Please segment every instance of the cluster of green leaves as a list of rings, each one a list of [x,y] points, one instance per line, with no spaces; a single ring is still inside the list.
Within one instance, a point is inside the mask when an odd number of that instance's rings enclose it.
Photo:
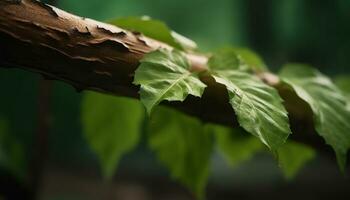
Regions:
[[[84,130],[87,140],[100,159],[104,176],[111,178],[122,155],[127,153],[137,146],[143,132],[146,133],[149,148],[156,154],[160,162],[169,169],[171,176],[190,189],[199,198],[204,197],[204,190],[208,179],[211,154],[216,148],[232,167],[249,159],[257,153],[269,149],[276,158],[286,178],[292,178],[304,164],[315,156],[314,150],[308,146],[287,140],[291,133],[288,115],[278,91],[258,78],[257,73],[268,71],[267,67],[260,57],[248,49],[234,48],[227,48],[219,50],[212,54],[208,62],[208,70],[204,73],[213,77],[216,82],[225,86],[229,95],[229,102],[234,110],[241,127],[232,128],[211,124],[205,124],[197,119],[167,108],[156,106],[163,101],[184,101],[189,94],[200,98],[207,86],[200,80],[202,73],[197,73],[193,71],[183,51],[193,51],[196,47],[195,43],[173,32],[162,22],[148,18],[131,17],[117,20],[111,23],[133,31],[138,31],[148,36],[166,43],[175,49],[160,49],[145,55],[135,73],[134,84],[140,86],[140,98],[147,111],[147,116],[138,101],[89,92],[85,94],[82,112]],[[323,137],[327,144],[331,145],[336,153],[339,166],[343,170],[345,166],[347,152],[350,146],[350,126],[346,121],[350,119],[349,82],[347,78],[339,79],[337,83],[343,92],[328,78],[312,67],[298,64],[290,64],[283,67],[279,76],[284,87],[294,92],[297,97],[306,102],[313,112],[315,128],[319,135]]]
[[[116,169],[121,158],[132,150],[137,147],[142,134],[146,136],[149,149],[153,151],[159,160],[160,163],[168,169],[172,177],[188,188],[199,198],[203,198],[205,186],[208,180],[212,153],[217,150],[228,163],[230,166],[235,167],[244,162],[250,159],[256,154],[267,150],[261,142],[255,137],[249,135],[242,128],[233,128],[212,124],[204,124],[199,120],[172,109],[161,106],[155,108],[149,119],[147,115],[139,101],[122,97],[116,97],[93,92],[85,92],[82,107],[82,120],[86,140],[99,158],[103,174],[106,179],[111,179]],[[281,169],[286,178],[291,178],[302,168],[303,164],[312,159],[314,154],[313,150],[306,146],[295,143],[287,143],[278,151],[278,155]]]

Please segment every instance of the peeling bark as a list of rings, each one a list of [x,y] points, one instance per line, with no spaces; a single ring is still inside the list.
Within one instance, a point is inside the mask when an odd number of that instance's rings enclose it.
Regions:
[[[15,67],[39,73],[48,79],[54,79],[67,82],[78,90],[93,90],[111,94],[138,98],[138,88],[132,84],[134,72],[144,54],[160,48],[172,49],[168,45],[146,37],[139,33],[124,30],[115,26],[99,22],[94,20],[73,15],[54,7],[32,0],[0,0],[0,63],[2,67]],[[216,82],[210,77],[203,77],[202,81],[209,86],[201,99],[190,96],[183,102],[169,102],[163,103],[197,117],[206,122],[213,122],[228,125],[238,125],[233,110],[228,102],[228,96],[224,87]],[[270,73],[258,75],[262,80],[278,89],[285,102],[287,109],[290,113],[291,124],[294,131],[293,138],[305,143],[321,148],[325,148],[324,143],[315,133],[312,122],[312,114],[309,106],[299,99],[292,92],[281,86],[278,77]],[[206,69],[207,56],[188,53],[187,57],[192,65],[192,71],[202,71]]]

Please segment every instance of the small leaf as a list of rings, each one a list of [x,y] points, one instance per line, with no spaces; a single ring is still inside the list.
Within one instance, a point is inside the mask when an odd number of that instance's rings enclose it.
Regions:
[[[148,112],[151,113],[152,109],[163,100],[174,101],[182,101],[190,94],[199,97],[201,96],[206,86],[201,82],[196,74],[190,71],[190,65],[184,55],[180,52],[176,50],[171,51],[169,50],[161,49],[145,55],[141,62],[141,64],[135,72],[134,84],[141,85],[140,94],[141,101],[145,106]]]
[[[216,69],[222,68],[226,70],[227,69],[252,70],[256,72],[267,71],[267,69],[266,65],[263,61],[257,54],[250,50],[245,48],[238,48],[227,47],[219,49],[218,49],[214,54],[209,61],[209,66],[216,66]],[[234,55],[236,56],[231,56]]]
[[[196,43],[185,37],[173,31],[171,31],[169,27],[163,22],[159,20],[152,19],[146,15],[142,17],[131,17],[121,18],[111,21],[110,23],[119,27],[133,31],[137,31],[143,33],[144,35],[168,44],[178,49],[183,50],[189,49],[189,50],[197,48]]]
[[[209,131],[215,135],[216,139],[217,146],[220,153],[228,162],[230,166],[234,167],[250,159],[257,153],[265,149],[260,141],[255,137],[249,135],[242,129],[238,127],[234,129],[222,126],[216,125],[211,125],[211,124],[206,127]]]
[[[291,64],[284,66],[280,73],[280,76],[284,82],[290,86],[296,92],[299,97],[309,104],[314,114],[314,121],[317,133],[325,139],[326,143],[332,146],[335,151],[340,168],[343,171],[346,164],[346,158],[347,152],[350,146],[350,126],[349,122],[350,116],[350,111],[346,107],[346,99],[336,86],[331,81],[331,80],[312,67],[306,65],[296,64]]]
[[[311,148],[307,146],[300,143],[289,141],[279,149],[278,150],[278,157],[279,165],[284,175],[287,179],[289,179],[293,178],[302,167],[309,161],[315,157],[315,151]]]
[[[204,190],[207,182],[209,171],[209,163],[213,145],[211,135],[205,131],[201,122],[196,119],[175,111],[162,107],[156,109],[149,123],[149,132],[148,138],[150,148],[155,152],[159,160],[170,170],[172,177],[176,179],[187,187],[196,194],[196,197],[203,198],[204,194]]]
[[[236,53],[244,62],[249,68],[254,70],[255,71],[267,71],[267,67],[261,57],[254,52],[248,49],[244,48],[234,48],[234,49]]]
[[[208,64],[210,66],[214,66],[215,68],[215,70],[226,70],[228,69],[237,70],[242,67],[244,67],[245,66],[241,65],[241,61],[239,57],[237,56],[236,51],[234,48],[221,48],[216,51],[213,56],[209,59]],[[246,68],[242,69],[245,70]]]
[[[101,164],[104,177],[109,179],[113,176],[119,161],[123,155],[130,151],[138,144],[140,137],[140,129],[144,115],[142,106],[138,101],[126,98],[116,97],[106,95],[93,92],[85,92],[82,104],[82,123],[85,136],[89,144],[99,158]]]
[[[289,123],[287,113],[282,103],[282,100],[276,90],[262,82],[259,78],[249,73],[239,66],[234,67],[225,65],[224,61],[221,65],[218,61],[214,66],[213,62],[209,61],[210,72],[216,81],[217,82],[225,85],[229,93],[230,103],[235,111],[240,125],[247,131],[257,137],[272,150],[276,150],[284,143],[291,132],[289,127]],[[235,53],[224,55],[232,60],[232,57],[237,56]],[[211,60],[220,55],[215,54],[209,59]],[[223,57],[222,60],[226,60]]]

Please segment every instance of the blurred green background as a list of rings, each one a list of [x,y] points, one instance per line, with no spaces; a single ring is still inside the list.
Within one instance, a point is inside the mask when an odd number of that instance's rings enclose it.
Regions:
[[[104,21],[119,17],[147,15],[165,22],[174,30],[196,41],[204,52],[228,45],[249,47],[262,56],[270,68],[275,71],[283,64],[289,62],[299,62],[308,63],[318,68],[324,73],[331,76],[350,74],[350,0],[218,0],[214,1],[196,0],[178,0],[174,1],[154,0],[57,0],[53,2],[60,8],[78,15]],[[54,82],[52,93],[51,125],[49,139],[49,160],[45,173],[41,199],[99,199],[100,195],[110,192],[110,186],[101,180],[97,159],[91,151],[81,133],[80,110],[81,95],[68,85],[60,82]],[[349,179],[341,176],[337,170],[335,162],[321,156],[307,166],[293,182],[285,182],[282,177],[274,160],[267,155],[261,155],[234,170],[229,169],[220,158],[214,157],[214,161],[208,195],[212,199],[231,199],[235,197],[246,199],[257,197],[276,197],[287,192],[285,199],[301,198],[310,199],[319,199],[339,195],[339,199],[350,195],[344,193],[349,185]],[[9,133],[22,145],[25,153],[24,159],[28,162],[33,151],[34,134],[37,129],[38,107],[38,86],[41,76],[20,70],[8,69],[0,69],[0,117],[6,121]],[[165,170],[156,163],[152,154],[141,144],[139,148],[123,159],[116,177],[123,181],[120,187],[127,187],[130,193],[141,193],[147,200],[147,196],[171,198],[162,193],[167,193],[180,196],[174,199],[186,199],[186,192],[167,178]],[[88,185],[95,186],[96,192],[90,191]],[[58,184],[65,181],[70,182],[65,186]],[[21,164],[22,170],[26,170],[26,164]],[[314,189],[319,193],[315,196]],[[252,191],[258,191],[255,195]]]

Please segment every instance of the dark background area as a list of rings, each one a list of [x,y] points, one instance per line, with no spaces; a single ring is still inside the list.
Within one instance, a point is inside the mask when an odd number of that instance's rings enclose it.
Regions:
[[[350,62],[350,0],[219,0],[215,1],[187,0],[166,1],[162,0],[143,1],[137,0],[58,0],[54,3],[60,8],[78,15],[104,21],[118,17],[147,15],[164,21],[173,29],[197,42],[203,51],[207,51],[229,45],[249,47],[262,56],[272,71],[277,71],[285,62],[301,62],[311,64],[324,73],[332,77],[339,75],[350,74],[350,68],[347,66]],[[123,200],[140,199],[190,199],[190,195],[179,185],[170,179],[165,169],[160,166],[150,151],[141,143],[139,148],[123,158],[113,182],[103,182],[96,157],[89,148],[81,132],[80,109],[81,94],[68,85],[60,82],[53,82],[50,94],[49,146],[40,184],[39,197],[46,200],[105,199],[119,199]],[[208,189],[208,199],[254,199],[258,198],[309,199],[350,199],[350,180],[347,175],[343,176],[337,168],[334,157],[319,155],[302,170],[293,181],[286,181],[279,170],[276,162],[270,155],[262,154],[234,169],[229,168],[223,160],[215,154],[213,158],[212,171]],[[10,132],[25,149],[25,163],[20,164],[23,171],[29,169],[29,162],[37,144],[34,136],[38,128],[38,110],[41,104],[39,97],[42,76],[20,70],[0,69],[0,116],[8,121]]]

